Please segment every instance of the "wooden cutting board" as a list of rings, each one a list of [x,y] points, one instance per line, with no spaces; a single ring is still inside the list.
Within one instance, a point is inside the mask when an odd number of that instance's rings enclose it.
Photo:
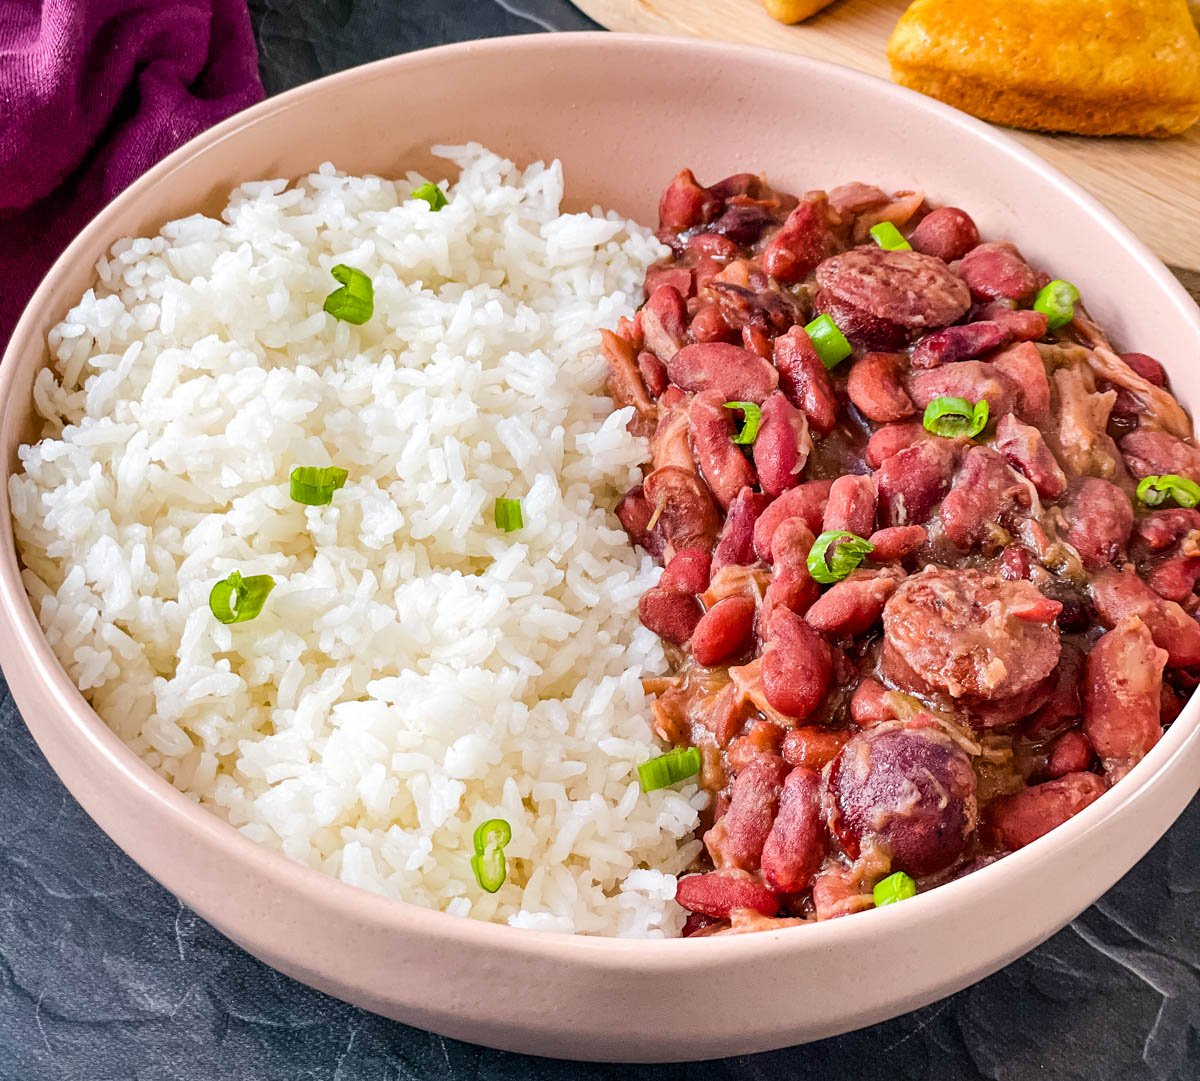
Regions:
[[[1109,137],[1097,138],[1013,132],[1017,139],[1092,192],[1169,264],[1200,271],[1200,123],[1184,135],[1165,140]],[[572,0],[580,9],[611,30],[693,36],[766,46],[850,66],[888,79],[890,75],[885,44],[908,0],[841,0],[801,25],[785,26],[768,17],[759,0]]]

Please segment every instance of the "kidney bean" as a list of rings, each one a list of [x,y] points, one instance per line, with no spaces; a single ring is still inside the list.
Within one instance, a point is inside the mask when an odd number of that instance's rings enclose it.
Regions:
[[[1067,477],[1047,445],[1039,429],[1021,422],[1012,414],[1007,414],[1000,419],[996,429],[996,448],[1011,467],[1024,474],[1031,482],[1041,497],[1048,500],[1057,500],[1067,491]]]
[[[603,351],[608,363],[608,390],[617,408],[633,406],[636,414],[630,424],[630,430],[636,435],[647,436],[653,431],[657,420],[657,412],[639,373],[634,345],[623,338],[606,330],[601,331]]]
[[[645,498],[643,485],[636,485],[622,498],[615,508],[615,513],[628,534],[631,544],[641,546],[652,556],[656,558],[662,555],[667,541],[657,528],[653,530],[648,528],[655,510]]]
[[[920,443],[931,442],[940,439],[924,429],[923,424],[919,421],[886,424],[873,432],[867,443],[864,454],[866,463],[873,469],[878,469],[886,459],[903,450]]]
[[[1041,313],[1030,309],[1013,309],[1002,307],[997,301],[982,307],[976,317],[981,320],[990,320],[996,322],[1010,334],[1013,340],[1020,342],[1032,342],[1044,338],[1048,331],[1048,318]]]
[[[874,479],[868,475],[848,474],[834,480],[830,488],[822,520],[821,531],[847,531],[864,538],[869,536],[874,529],[877,505],[877,491]]]
[[[1200,579],[1200,558],[1172,558],[1154,568],[1147,577],[1147,583],[1154,592],[1167,599],[1181,604],[1191,599],[1194,593],[1196,584]]]
[[[998,322],[986,321],[943,328],[920,339],[911,353],[911,367],[919,369],[931,369],[945,364],[979,357],[1008,344],[1013,340],[1012,334]]]
[[[803,483],[784,492],[767,506],[755,523],[753,541],[755,551],[760,559],[771,563],[774,534],[781,524],[789,518],[799,518],[815,534],[821,531],[824,512],[833,483],[828,480],[816,480]]]
[[[1138,478],[1153,475],[1177,474],[1200,484],[1200,450],[1164,432],[1147,429],[1140,429],[1127,435],[1119,441],[1120,450],[1131,471]]]
[[[771,611],[766,628],[765,645],[762,656],[762,678],[764,694],[769,704],[786,717],[804,721],[821,703],[829,686],[832,670],[832,659],[828,645],[797,615],[780,605]]]
[[[914,445],[888,457],[876,472],[879,503],[879,518],[884,526],[900,526],[925,523],[949,489],[959,449],[953,442],[934,438]]]
[[[701,594],[709,587],[711,557],[708,551],[701,549],[683,549],[677,551],[667,564],[659,582],[659,587],[694,594]]]
[[[827,259],[816,268],[816,278],[821,289],[836,298],[871,315],[909,329],[942,327],[955,322],[970,308],[970,297],[967,287],[953,275],[940,259],[912,250],[889,251],[875,247],[863,247],[840,253]]]
[[[757,561],[753,543],[755,524],[771,500],[765,493],[754,492],[751,488],[744,488],[730,504],[724,526],[714,552],[712,564],[714,572],[727,565],[733,564],[750,565]]]
[[[991,363],[995,373],[1006,381],[1013,396],[1013,407],[1020,418],[1030,424],[1042,426],[1049,420],[1051,401],[1049,383],[1044,362],[1036,346],[1028,342],[1020,342],[1004,350],[992,359]],[[996,410],[993,402],[993,417],[1004,410]]]
[[[829,768],[827,776],[829,826],[848,855],[855,860],[870,846],[878,845],[891,854],[893,868],[918,877],[944,869],[962,854],[977,819],[976,780],[970,759],[960,747],[938,728],[886,725],[865,730],[852,737]]]
[[[1016,544],[1009,544],[1002,551],[999,569],[1000,577],[1007,581],[1028,580],[1031,575],[1031,560],[1028,550]]]
[[[1054,671],[1054,681],[1049,698],[1023,725],[1027,734],[1034,738],[1041,738],[1079,720],[1082,716],[1081,684],[1085,665],[1085,656],[1081,650],[1069,643],[1063,643],[1058,665]]]
[[[727,237],[710,232],[693,235],[687,242],[687,250],[703,258],[709,258],[727,261],[737,258],[742,254],[739,246]]]
[[[961,258],[980,242],[979,232],[972,218],[965,212],[957,208],[946,206],[932,211],[921,220],[908,238],[912,249],[938,258],[948,263]]]
[[[772,341],[762,330],[746,324],[741,329],[743,347],[768,361],[772,361]]]
[[[709,491],[700,479],[690,472],[677,467],[668,466],[653,470],[644,480],[644,496],[659,517],[657,523],[668,545],[675,551],[687,548],[699,548],[710,552],[714,546],[720,527],[720,515]]]
[[[816,726],[801,726],[787,730],[783,740],[781,753],[786,762],[793,767],[801,767],[818,772],[834,759],[851,734],[845,729],[834,729]]]
[[[1124,618],[1098,640],[1087,658],[1084,679],[1083,730],[1100,759],[1105,770],[1114,780],[1128,772],[1154,745],[1162,735],[1160,715],[1162,679],[1167,653],[1156,645],[1150,629],[1134,614]]]
[[[1120,354],[1120,359],[1135,372],[1144,379],[1158,387],[1165,387],[1167,378],[1165,369],[1161,363],[1151,356],[1141,353],[1129,352]]]
[[[864,676],[850,699],[849,709],[851,720],[860,727],[866,728],[897,719],[885,686],[869,676]]]
[[[805,613],[805,619],[814,630],[829,636],[856,636],[866,633],[881,617],[886,601],[896,589],[902,574],[891,569],[881,570],[857,570],[845,579],[831,586]]]
[[[1163,551],[1180,541],[1185,541],[1192,532],[1200,533],[1200,510],[1179,508],[1171,508],[1152,512],[1135,525],[1136,536],[1152,552]],[[1200,538],[1197,538],[1196,547],[1200,548]]]
[[[1046,773],[1051,778],[1058,778],[1070,773],[1088,771],[1093,759],[1093,751],[1087,737],[1078,731],[1068,731],[1057,738],[1051,746],[1049,752]]]
[[[727,205],[722,213],[709,227],[712,233],[724,236],[744,247],[756,244],[764,232],[778,223],[776,217],[769,208],[756,200],[735,197]]]
[[[727,922],[722,920],[699,913],[691,912],[688,916],[680,933],[680,938],[695,937],[710,937],[719,930],[728,926]]]
[[[659,229],[677,232],[689,229],[713,218],[720,207],[720,201],[698,183],[690,169],[684,169],[674,177],[661,196],[659,206]]]
[[[1132,505],[1124,491],[1108,481],[1092,477],[1083,479],[1069,496],[1063,508],[1069,525],[1065,539],[1076,548],[1085,567],[1092,571],[1122,559],[1133,528],[1134,516]]]
[[[774,341],[774,364],[778,372],[779,388],[792,404],[804,412],[811,427],[821,435],[829,434],[837,422],[837,402],[828,373],[815,350],[811,340],[801,327],[794,327]]]
[[[757,607],[753,599],[746,596],[732,596],[721,600],[704,614],[693,632],[691,647],[696,663],[709,667],[729,663],[752,649],[754,638],[754,623]]]
[[[697,345],[707,345],[725,343],[736,334],[725,321],[717,304],[713,303],[704,303],[697,308],[690,325],[690,333]]]
[[[646,347],[665,363],[669,361],[687,341],[687,311],[683,295],[672,286],[663,284],[657,287],[648,299],[641,312],[642,327]]]
[[[898,323],[871,313],[824,289],[819,289],[814,296],[813,303],[815,312],[829,315],[854,348],[860,351],[874,351],[895,352],[905,348],[910,337],[908,329]]]
[[[782,226],[768,242],[761,254],[761,264],[766,273],[783,284],[794,284],[804,280],[820,262],[837,249],[837,242],[830,226],[827,196],[822,192],[810,192],[805,195],[792,210]]]
[[[639,616],[643,625],[663,639],[681,647],[690,639],[704,612],[693,595],[673,590],[654,587],[643,594],[639,601]]]
[[[680,349],[667,364],[670,379],[685,392],[699,393],[711,390],[723,396],[724,401],[750,401],[760,404],[774,391],[778,383],[778,374],[772,366],[752,352],[730,344],[711,342],[693,344]]]
[[[878,423],[898,421],[913,414],[914,407],[901,382],[900,373],[905,363],[905,354],[870,352],[852,364],[847,381],[847,393],[851,401],[865,417]]]
[[[978,245],[963,257],[958,272],[974,297],[985,300],[1007,298],[1020,302],[1030,299],[1040,286],[1038,277],[1025,261],[1015,246],[1008,242],[990,242]]]
[[[791,771],[783,786],[778,813],[762,852],[762,868],[764,880],[769,887],[783,893],[795,893],[808,888],[828,850],[828,841],[820,810],[820,777],[810,769],[798,767]]]
[[[878,564],[901,562],[922,546],[927,540],[927,531],[922,526],[893,526],[877,530],[867,538],[874,548],[870,556],[871,561]]]
[[[1012,411],[1015,395],[1013,384],[991,364],[979,361],[963,361],[944,367],[910,374],[907,383],[908,392],[915,405],[922,410],[935,398],[947,396],[963,398],[972,403],[987,398],[991,418],[997,418]]]
[[[753,757],[735,779],[732,786],[728,811],[705,836],[704,841],[716,867],[721,868],[734,867],[749,871],[757,870],[762,850],[775,817],[783,783],[790,769],[780,756],[771,754],[760,754]]]
[[[1090,588],[1097,613],[1105,625],[1113,627],[1128,616],[1138,616],[1145,624],[1158,647],[1167,651],[1169,668],[1186,668],[1200,664],[1200,624],[1177,603],[1158,596],[1137,575],[1131,566],[1122,571],[1103,569],[1093,578]]]
[[[769,623],[771,613],[777,607],[782,607],[798,615],[804,614],[820,595],[820,589],[809,573],[806,560],[814,540],[813,534],[801,518],[789,518],[779,525],[772,539],[773,574],[764,596],[763,610],[760,625],[764,627]]]
[[[766,399],[762,407],[760,428],[753,446],[753,460],[763,492],[773,497],[799,484],[812,447],[806,415],[790,403],[782,391],[777,391]]]
[[[748,874],[728,871],[715,871],[709,873],[687,875],[679,879],[676,896],[677,902],[686,909],[715,919],[726,920],[735,910],[748,909],[765,916],[774,916],[780,909],[780,900],[755,878]]]
[[[1171,685],[1164,681],[1162,690],[1160,719],[1164,728],[1174,722],[1182,711],[1184,704],[1184,700]]]
[[[732,411],[724,407],[725,397],[718,391],[706,391],[694,396],[688,408],[689,428],[698,466],[713,495],[722,508],[727,508],[742,489],[755,484],[754,468],[733,439],[737,430],[737,422]]]
[[[644,294],[648,299],[658,287],[668,286],[673,288],[685,299],[694,294],[693,270],[687,267],[672,265],[654,265],[647,268],[644,283]]]
[[[665,366],[654,353],[644,350],[637,356],[637,369],[650,396],[655,399],[659,398],[668,388],[669,382]]]
[[[1003,848],[1012,851],[1028,845],[1078,813],[1101,796],[1107,789],[1104,780],[1092,773],[1069,773],[1061,777],[995,800],[989,805],[988,814],[994,834]]]

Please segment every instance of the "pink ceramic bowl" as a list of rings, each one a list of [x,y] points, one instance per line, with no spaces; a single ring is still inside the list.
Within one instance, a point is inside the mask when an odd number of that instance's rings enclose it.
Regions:
[[[1126,873],[1179,814],[1200,785],[1200,701],[1192,701],[1153,752],[1113,791],[1050,835],[996,865],[910,902],[812,927],[724,938],[641,942],[561,936],[476,923],[382,899],[267,853],[188,801],[139,761],[96,716],[53,658],[21,586],[11,530],[0,530],[0,597],[3,670],[36,741],[76,798],[119,845],[181,900],[253,954],[301,981],[387,1016],[463,1039],[537,1054],[611,1060],[679,1060],[758,1051],[820,1038],[885,1019],[956,991],[1008,963],[1064,925]],[[986,236],[1013,238],[1031,259],[1078,283],[1092,313],[1122,345],[1162,357],[1185,406],[1200,407],[1200,312],[1152,254],[1092,198],[1002,134],[938,103],[850,70],[783,54],[713,43],[573,33],[442,47],[355,69],[265,102],[195,140],[160,164],[99,215],[55,265],[24,315],[0,368],[0,434],[10,471],[20,439],[30,436],[31,381],[46,359],[45,334],[90,283],[96,258],[118,237],[155,231],[164,220],[221,206],[229,187],[249,179],[303,174],[328,159],[353,172],[430,167],[429,144],[476,139],[519,160],[559,156],[575,204],[601,203],[652,223],[660,187],[685,164],[704,178],[764,169],[783,188],[801,191],[860,178],[894,188],[916,187],[970,209]],[[10,519],[5,485],[0,516]]]

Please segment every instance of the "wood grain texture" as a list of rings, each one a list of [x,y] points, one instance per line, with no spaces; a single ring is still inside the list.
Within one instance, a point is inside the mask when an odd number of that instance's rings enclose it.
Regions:
[[[1012,131],[1018,140],[1092,192],[1169,264],[1200,270],[1200,124],[1184,135],[1166,140],[1123,138],[1093,138]],[[908,0],[837,0],[826,10],[798,26],[785,26],[768,17],[760,0],[574,0],[579,8],[611,30],[694,36],[771,47],[850,66],[884,78],[890,77],[885,44]]]

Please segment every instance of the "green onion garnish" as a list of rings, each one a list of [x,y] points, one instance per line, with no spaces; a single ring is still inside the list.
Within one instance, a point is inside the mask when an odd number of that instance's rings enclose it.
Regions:
[[[1200,486],[1189,479],[1176,475],[1152,475],[1142,479],[1137,486],[1136,495],[1138,500],[1147,506],[1160,506],[1169,496],[1179,507],[1194,508],[1200,501]]]
[[[329,505],[332,501],[334,492],[343,487],[348,477],[348,471],[338,467],[297,467],[290,473],[290,496],[293,501],[305,505],[316,506]]]
[[[700,751],[694,747],[676,748],[639,765],[637,771],[642,790],[648,792],[668,787],[700,772],[702,765]]]
[[[915,881],[907,874],[901,871],[889,875],[876,884],[873,891],[873,900],[876,907],[894,903],[914,897],[917,893],[917,887]]]
[[[988,423],[990,413],[989,402],[985,399],[973,404],[964,399],[955,397],[939,397],[929,402],[925,410],[923,424],[926,430],[936,435],[947,438],[968,437],[972,438],[982,432]]]
[[[871,235],[881,249],[890,251],[903,250],[911,250],[911,246],[893,223],[889,221],[885,221],[872,226],[869,231]]]
[[[874,546],[868,541],[850,532],[829,529],[818,536],[807,557],[807,567],[812,578],[819,583],[830,584],[843,580],[874,550]]]
[[[752,445],[757,437],[761,421],[761,408],[753,402],[731,401],[724,403],[724,408],[741,411],[744,415],[744,420],[741,429],[732,439],[733,443],[740,445]]]
[[[323,306],[324,310],[339,320],[359,326],[368,321],[373,314],[374,302],[373,286],[370,277],[361,271],[343,264],[332,267],[331,276],[342,285],[327,297]]]
[[[852,347],[834,321],[828,314],[821,314],[805,326],[804,330],[811,340],[824,366],[831,370],[852,353]]]
[[[1059,329],[1074,320],[1074,304],[1080,300],[1080,293],[1074,285],[1064,280],[1053,280],[1040,290],[1035,299],[1033,307],[1037,311],[1045,315],[1050,329]]]
[[[226,578],[215,583],[210,592],[209,607],[216,619],[223,624],[232,624],[246,622],[256,617],[262,610],[265,600],[276,584],[270,575],[256,575],[244,578],[235,570]]]
[[[510,824],[506,820],[497,818],[486,821],[476,829],[473,839],[474,853],[469,861],[479,886],[489,893],[495,893],[505,881],[507,873],[506,862],[503,849],[511,841],[512,833]]]
[[[521,504],[519,499],[503,498],[497,498],[495,504],[495,525],[507,533],[521,529],[524,525]]]
[[[425,201],[435,213],[449,204],[445,195],[437,185],[428,182],[421,185],[412,191],[411,197]]]

